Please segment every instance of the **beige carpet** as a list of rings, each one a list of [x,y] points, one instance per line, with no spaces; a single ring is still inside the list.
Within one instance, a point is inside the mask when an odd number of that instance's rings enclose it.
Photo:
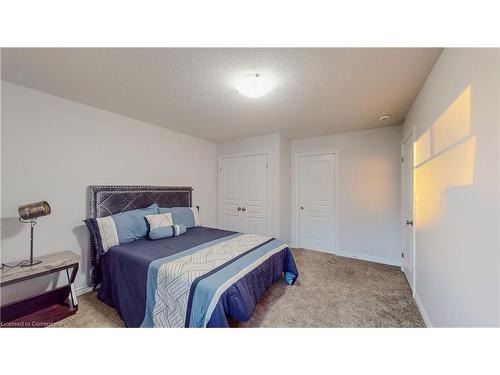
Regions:
[[[408,284],[399,268],[395,267],[341,257],[324,253],[299,249],[293,251],[300,275],[295,286],[288,286],[282,281],[275,283],[266,293],[250,320],[244,323],[234,323],[235,326],[244,327],[423,327],[424,323],[412,297]],[[79,310],[77,314],[54,325],[60,327],[123,327],[123,323],[114,310],[96,299],[95,293],[89,293],[79,298]]]

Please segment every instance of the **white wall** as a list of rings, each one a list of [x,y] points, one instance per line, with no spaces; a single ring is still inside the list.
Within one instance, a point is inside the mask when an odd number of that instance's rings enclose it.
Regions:
[[[17,209],[21,204],[41,200],[47,200],[52,208],[52,215],[38,219],[35,235],[35,255],[42,255],[65,250],[72,250],[82,256],[82,266],[76,281],[77,288],[87,285],[87,231],[82,221],[86,217],[87,197],[87,186],[95,184],[184,185],[194,186],[193,205],[200,205],[200,218],[204,226],[217,226],[217,157],[216,144],[149,124],[2,81],[2,140],[1,144],[2,168],[1,250],[3,263],[27,258],[29,250],[29,236],[28,227],[17,222]],[[13,286],[10,291],[3,288],[2,302],[7,301],[23,288]],[[29,294],[41,285],[29,285],[23,289]],[[47,285],[53,279],[47,279],[42,282]]]
[[[292,180],[296,179],[296,158],[299,153],[317,153],[336,150],[339,154],[339,163],[337,205],[338,222],[336,254],[391,264],[400,264],[401,252],[401,204],[400,197],[401,153],[401,126],[390,127],[312,138],[292,140]],[[292,244],[298,244],[298,205],[296,201],[296,190],[294,187],[292,210]]]
[[[269,230],[270,235],[289,242],[289,230],[287,230],[287,225],[289,228],[289,219],[285,213],[290,204],[290,186],[285,186],[282,191],[281,185],[287,178],[287,172],[289,176],[289,165],[287,162],[286,150],[291,141],[279,134],[272,134],[266,136],[244,139],[231,142],[221,143],[217,145],[217,151],[219,156],[242,155],[264,153],[268,153],[269,157],[268,162],[269,165],[268,172],[269,179],[268,184],[268,192],[270,199],[270,222]]]
[[[420,163],[415,170],[416,278],[416,298],[428,323],[434,326],[499,326],[500,307],[499,194],[499,125],[500,53],[498,49],[445,49],[437,62],[411,109],[404,125],[404,135],[414,128],[416,145],[416,160]]]
[[[291,157],[291,140],[283,135],[280,135],[280,147],[279,151],[280,155],[279,168],[280,184],[279,182],[280,216],[280,238],[287,242],[291,242],[291,204],[292,196]]]

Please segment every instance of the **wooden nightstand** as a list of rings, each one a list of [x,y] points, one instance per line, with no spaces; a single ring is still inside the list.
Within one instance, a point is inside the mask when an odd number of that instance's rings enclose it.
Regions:
[[[46,292],[27,298],[6,304],[0,307],[0,322],[2,327],[44,327],[76,313],[78,306],[77,298],[74,285],[74,281],[78,270],[80,260],[80,256],[70,251],[65,251],[37,258],[43,262],[30,267],[18,267],[0,270],[0,287],[14,284],[31,279],[58,272],[65,271],[68,279],[68,284]]]

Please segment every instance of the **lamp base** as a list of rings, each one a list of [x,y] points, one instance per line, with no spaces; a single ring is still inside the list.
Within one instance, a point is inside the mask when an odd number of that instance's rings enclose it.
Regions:
[[[40,260],[35,260],[32,262],[31,262],[28,260],[24,261],[18,266],[23,267],[28,267],[42,263],[42,261]]]

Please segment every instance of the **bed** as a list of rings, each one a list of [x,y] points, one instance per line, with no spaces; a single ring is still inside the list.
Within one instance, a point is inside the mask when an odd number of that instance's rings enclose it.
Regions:
[[[127,327],[229,327],[231,321],[247,321],[251,316],[257,303],[271,285],[281,279],[292,286],[298,275],[292,252],[286,243],[277,239],[259,235],[240,233],[200,226],[187,229],[186,233],[180,236],[154,240],[142,239],[112,247],[104,253],[98,254],[91,235],[89,254],[93,285],[98,288],[98,299],[115,308]],[[140,186],[90,186],[89,207],[89,217],[97,218],[148,206],[155,203],[162,207],[192,207],[192,187]]]

